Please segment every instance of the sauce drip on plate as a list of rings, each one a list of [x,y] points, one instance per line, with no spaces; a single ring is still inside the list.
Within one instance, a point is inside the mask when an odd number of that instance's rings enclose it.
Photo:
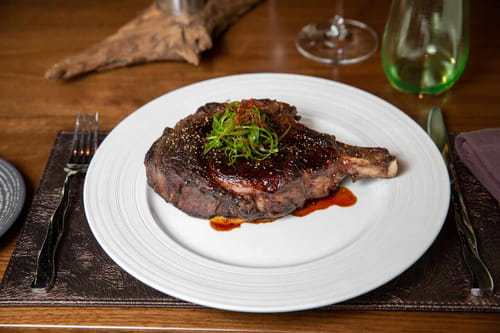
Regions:
[[[331,206],[335,205],[343,207],[348,207],[354,205],[357,201],[356,197],[349,189],[344,187],[340,187],[337,191],[333,192],[331,195],[324,198],[308,201],[303,207],[296,210],[291,214],[298,217],[305,216],[317,210],[325,209]]]
[[[277,218],[271,219],[261,219],[253,221],[248,221],[237,219],[233,219],[222,217],[215,217],[211,219],[210,220],[210,226],[214,229],[218,231],[229,231],[233,229],[238,228],[240,227],[242,223],[255,223],[253,224],[272,222],[276,220],[277,220]]]

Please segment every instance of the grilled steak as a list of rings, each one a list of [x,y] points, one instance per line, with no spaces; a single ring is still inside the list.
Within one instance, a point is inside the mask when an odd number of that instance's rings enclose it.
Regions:
[[[266,99],[255,100],[259,105],[260,112],[266,115],[270,125],[278,135],[288,131],[279,143],[279,151],[269,158],[257,163],[240,158],[234,164],[228,165],[228,157],[216,148],[205,154],[204,149],[207,133],[211,132],[213,115],[224,113],[225,103],[209,103],[201,107],[193,114],[179,121],[174,128],[166,128],[160,138],[155,141],[145,156],[145,164],[148,184],[167,201],[192,216],[204,218],[222,217],[250,221],[280,217],[286,215],[303,206],[307,200],[325,197],[335,190],[346,176],[350,176],[354,181],[365,177],[379,177],[386,178],[395,176],[397,172],[397,160],[385,148],[367,148],[353,146],[336,141],[333,135],[318,132],[299,123],[296,108],[285,103]]]

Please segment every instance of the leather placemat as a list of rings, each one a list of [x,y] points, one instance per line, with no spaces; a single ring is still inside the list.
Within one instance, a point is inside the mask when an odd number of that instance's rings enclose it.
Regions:
[[[71,133],[60,132],[57,136],[40,183],[34,197],[0,287],[0,305],[105,306],[200,307],[161,293],[143,284],[125,272],[110,259],[99,246],[92,234],[85,218],[82,206],[82,179],[74,179],[74,188],[65,231],[57,256],[57,275],[54,287],[48,292],[33,292],[30,287],[36,262],[36,256],[44,237],[48,220],[58,203],[60,192],[65,176],[62,170],[69,153]],[[449,216],[440,234],[429,250],[418,261],[402,274],[378,289],[354,299],[321,308],[325,310],[338,309],[439,311],[500,311],[500,295],[498,291],[481,298],[470,295],[470,275],[461,258],[458,238],[453,219]],[[471,218],[476,230],[483,259],[490,269],[495,280],[500,284],[500,252],[497,247],[500,242],[500,206],[465,167],[459,163],[456,170],[463,189]]]

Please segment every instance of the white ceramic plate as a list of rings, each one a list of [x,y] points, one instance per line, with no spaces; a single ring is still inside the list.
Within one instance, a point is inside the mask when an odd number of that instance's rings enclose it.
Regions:
[[[391,280],[412,265],[429,247],[441,229],[449,205],[449,182],[445,166],[437,149],[420,126],[398,109],[377,97],[355,88],[328,80],[298,75],[280,74],[247,74],[219,78],[197,83],[166,94],[145,105],[122,121],[106,138],[93,160],[86,176],[84,198],[87,217],[96,239],[111,258],[126,271],[147,285],[178,298],[206,306],[230,310],[256,312],[272,312],[308,309],[343,301],[367,292]],[[337,139],[354,145],[387,147],[400,160],[400,174],[394,179],[372,179],[344,183],[359,199],[353,207],[333,207],[302,217],[286,217],[272,223],[254,225],[248,224],[228,232],[219,232],[212,229],[207,221],[190,217],[165,202],[147,186],[143,161],[145,153],[166,126],[171,126],[207,102],[222,102],[245,98],[273,98],[296,106],[304,123],[318,130],[336,135]]]

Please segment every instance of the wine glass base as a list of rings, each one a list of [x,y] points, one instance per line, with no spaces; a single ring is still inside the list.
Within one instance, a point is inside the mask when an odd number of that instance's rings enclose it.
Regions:
[[[306,57],[319,62],[334,64],[350,64],[362,61],[374,54],[378,47],[378,37],[374,30],[365,24],[355,20],[345,19],[344,23],[347,33],[345,37],[332,36],[331,29],[332,21],[327,21],[306,25],[299,33],[296,39],[296,46],[300,53]]]

